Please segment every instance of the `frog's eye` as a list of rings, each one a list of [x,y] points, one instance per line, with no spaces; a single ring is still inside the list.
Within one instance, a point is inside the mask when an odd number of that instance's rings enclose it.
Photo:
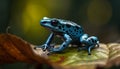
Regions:
[[[51,25],[53,26],[57,26],[59,22],[58,20],[51,20]]]

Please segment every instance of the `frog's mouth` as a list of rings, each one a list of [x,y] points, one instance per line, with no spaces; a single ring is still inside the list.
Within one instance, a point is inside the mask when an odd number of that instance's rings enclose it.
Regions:
[[[62,31],[58,31],[57,29],[54,30],[49,28],[45,28],[48,30],[55,33],[62,33]]]
[[[56,27],[55,29],[55,27],[53,28],[48,26],[42,25],[45,29],[50,31],[53,32],[61,32],[63,31],[58,31],[60,30]]]
[[[45,27],[46,30],[50,30],[51,32],[51,29],[47,27]]]
[[[52,32],[52,31],[56,31],[54,30],[50,27],[46,27],[44,28]]]

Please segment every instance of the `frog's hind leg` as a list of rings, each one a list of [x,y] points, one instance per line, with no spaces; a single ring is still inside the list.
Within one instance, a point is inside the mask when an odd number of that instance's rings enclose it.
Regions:
[[[91,55],[91,49],[95,47],[97,45],[99,48],[99,43],[98,38],[94,36],[90,36],[90,37],[86,34],[82,35],[80,38],[80,42],[84,44],[85,44],[85,48],[87,49],[88,53],[88,55]]]

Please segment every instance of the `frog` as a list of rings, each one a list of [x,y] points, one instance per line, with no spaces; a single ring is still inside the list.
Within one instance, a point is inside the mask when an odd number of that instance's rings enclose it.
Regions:
[[[77,24],[77,23],[67,20],[55,18],[42,17],[44,18],[40,20],[40,25],[47,29],[51,31],[51,33],[48,38],[46,42],[41,46],[37,46],[36,48],[42,48],[43,50],[44,51],[49,50],[51,52],[61,52],[68,47],[69,47],[70,43],[72,45],[78,45],[78,51],[82,50],[86,50],[88,51],[88,55],[91,55],[91,50],[96,47],[99,47],[99,42],[98,37],[94,36],[91,36],[85,33],[83,28],[81,27],[82,26]],[[55,48],[54,45],[51,45],[52,39],[53,41],[54,36],[59,36],[62,40],[63,38],[63,42],[59,47]]]

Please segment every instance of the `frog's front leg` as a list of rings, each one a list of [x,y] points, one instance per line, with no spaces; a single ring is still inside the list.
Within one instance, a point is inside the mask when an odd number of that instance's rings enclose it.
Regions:
[[[51,33],[48,38],[46,42],[44,42],[46,43],[41,46],[37,46],[36,48],[41,48],[45,51],[50,45],[50,42],[51,44],[53,37],[54,39],[54,33]]]
[[[68,47],[70,43],[72,40],[70,36],[66,34],[65,33],[63,38],[66,40],[57,48],[53,48],[52,51],[53,52],[58,52],[62,51],[67,47]]]

